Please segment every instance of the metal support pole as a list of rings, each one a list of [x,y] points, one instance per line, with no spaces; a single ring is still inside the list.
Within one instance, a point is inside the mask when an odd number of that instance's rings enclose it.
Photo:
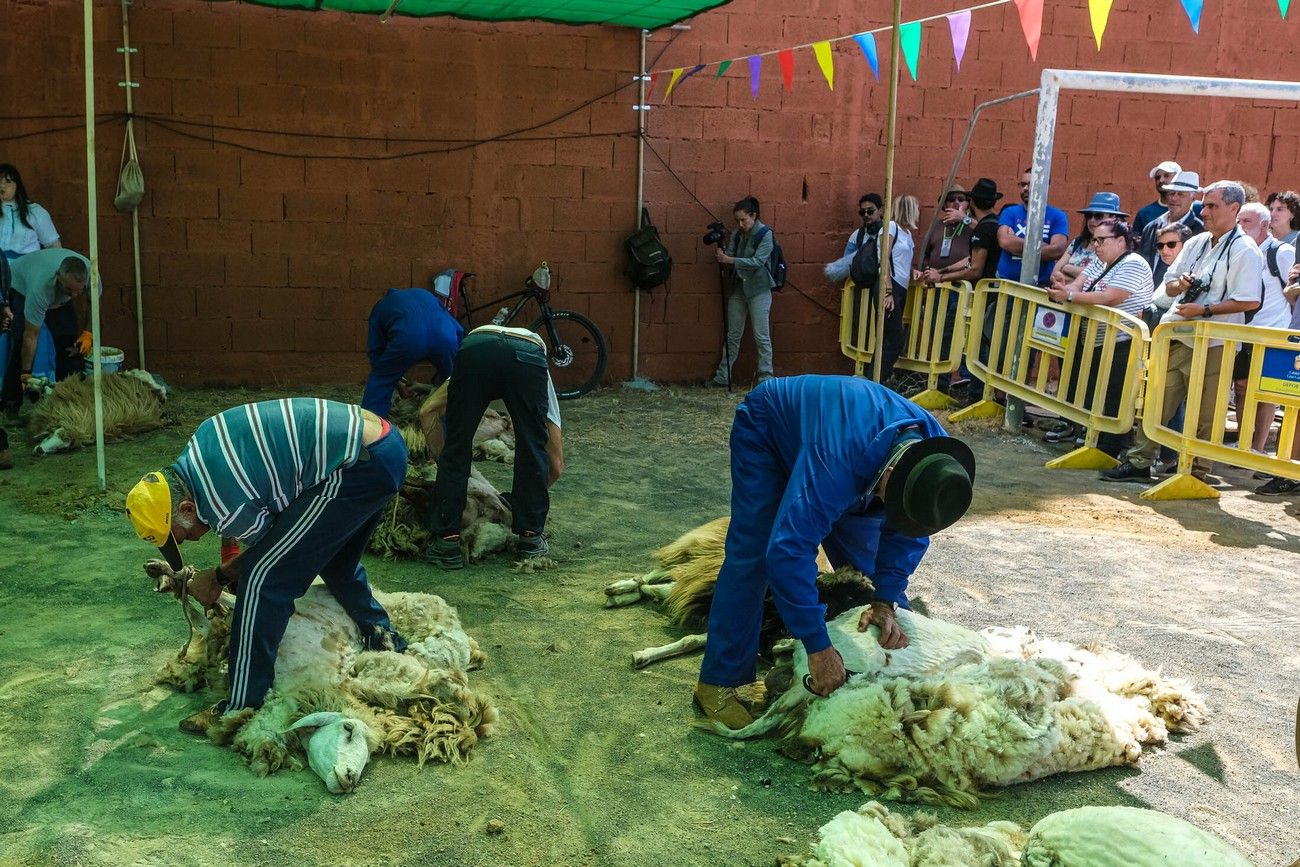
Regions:
[[[138,348],[138,367],[147,370],[145,354],[144,315],[142,300],[142,285],[138,207],[132,210],[132,229]],[[125,134],[133,140],[133,91],[135,86],[131,73],[131,55],[134,50],[130,46],[128,9],[130,5],[130,0],[122,0],[122,50],[124,65],[124,85],[127,117]]]
[[[900,74],[899,63],[901,24],[901,0],[894,0],[891,34],[890,70],[885,175],[885,187],[882,226],[879,237],[880,274],[876,295],[876,310],[877,316],[872,364],[872,379],[879,384],[882,379],[882,359],[884,352],[885,311],[884,302],[886,289],[892,286],[892,246],[889,228],[892,217],[893,183],[897,111],[897,94]]]
[[[635,215],[636,225],[641,228],[641,216],[644,205],[644,179],[645,165],[646,101],[647,92],[646,49],[648,31],[642,29],[639,34],[638,92],[637,109],[638,122],[637,191],[637,198]],[[631,378],[634,382],[639,379],[639,335],[641,312],[641,290],[634,287],[634,317],[632,337],[632,363]]]
[[[1038,95],[1039,89],[1033,89],[983,102],[976,106],[969,120],[966,132],[953,161],[952,166],[940,193],[935,212],[922,238],[928,239],[940,220],[943,205],[948,191],[952,188],[967,151],[981,113],[986,109],[1021,99]]]
[[[87,289],[90,299],[91,315],[94,407],[96,439],[96,462],[99,490],[106,490],[102,381],[101,377],[100,334],[99,261],[97,227],[97,185],[95,158],[94,75],[93,9],[92,0],[83,0],[83,18],[85,85],[85,119],[87,175],[88,251],[91,265]]]

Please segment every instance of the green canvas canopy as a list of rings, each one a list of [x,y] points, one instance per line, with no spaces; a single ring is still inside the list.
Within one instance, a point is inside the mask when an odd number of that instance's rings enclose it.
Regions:
[[[501,21],[534,19],[574,25],[601,24],[646,29],[654,29],[681,21],[708,9],[724,5],[730,0],[580,0],[396,0],[260,0],[245,0],[259,5],[306,10],[328,10],[352,13],[407,15],[415,17],[448,16],[478,20]]]

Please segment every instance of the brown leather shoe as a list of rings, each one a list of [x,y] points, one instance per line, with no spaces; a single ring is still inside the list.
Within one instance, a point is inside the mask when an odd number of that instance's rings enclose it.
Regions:
[[[219,720],[221,715],[215,706],[204,709],[182,720],[179,724],[180,730],[185,733],[202,737],[206,737],[209,728]]]
[[[694,688],[694,702],[705,714],[709,719],[734,730],[743,728],[754,722],[754,717],[741,701],[737,694],[737,689],[733,687],[721,687],[700,682]]]

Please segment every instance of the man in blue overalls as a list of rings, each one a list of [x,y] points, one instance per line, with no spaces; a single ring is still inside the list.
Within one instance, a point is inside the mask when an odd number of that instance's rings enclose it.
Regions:
[[[432,293],[421,287],[402,289],[390,289],[372,310],[369,319],[368,356],[372,367],[365,388],[361,406],[383,418],[388,418],[394,389],[410,368],[423,361],[430,361],[435,369],[434,386],[451,375],[453,361],[464,333],[461,325]]]
[[[694,699],[708,717],[736,730],[754,719],[737,697],[735,688],[754,682],[764,598],[769,589],[784,625],[806,648],[814,692],[826,696],[845,682],[846,675],[838,652],[831,646],[816,585],[818,545],[822,546],[834,567],[853,566],[871,578],[875,592],[859,623],[860,631],[877,625],[881,645],[890,650],[908,645],[894,617],[896,606],[909,607],[905,593],[909,578],[928,547],[928,536],[956,522],[970,506],[975,466],[970,448],[946,433],[929,413],[889,389],[863,379],[840,376],[804,376],[771,380],[754,389],[738,407],[731,434],[732,501],[731,520],[710,613],[706,650]]]

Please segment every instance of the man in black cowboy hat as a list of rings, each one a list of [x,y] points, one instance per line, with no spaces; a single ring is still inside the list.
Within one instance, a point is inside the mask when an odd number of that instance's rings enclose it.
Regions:
[[[860,631],[876,625],[882,647],[903,648],[909,641],[894,619],[897,606],[908,607],[906,592],[909,578],[929,546],[928,537],[957,521],[970,506],[975,468],[972,452],[964,443],[948,436],[929,413],[887,388],[863,379],[843,376],[804,376],[774,379],[754,389],[738,408],[731,433],[732,501],[731,520],[710,613],[706,651],[694,699],[711,719],[736,729],[753,720],[736,695],[736,688],[753,682],[765,594],[770,591],[784,626],[806,647],[814,691],[826,696],[846,680],[842,661],[831,645],[816,586],[818,546],[823,547],[833,566],[853,566],[871,577],[875,592],[859,623]]]

